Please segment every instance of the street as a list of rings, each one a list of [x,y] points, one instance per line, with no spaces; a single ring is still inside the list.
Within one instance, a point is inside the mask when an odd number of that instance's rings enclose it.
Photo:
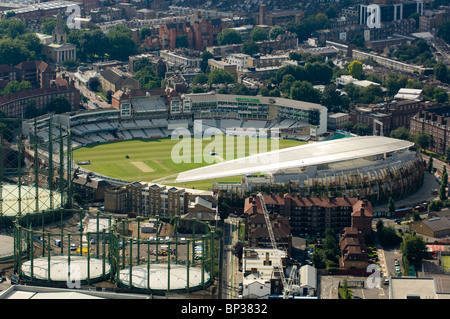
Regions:
[[[76,72],[73,72],[65,71],[62,73],[65,73],[69,78],[74,79],[75,85],[75,86],[80,92],[83,95],[87,98],[87,104],[83,104],[87,109],[108,108],[112,106],[105,101],[97,94],[84,85],[79,83],[80,82],[75,75]],[[85,72],[84,76],[89,77],[93,76],[92,72]]]
[[[237,241],[238,243],[238,230],[239,220],[232,218],[227,218],[224,222],[224,237],[223,241],[222,276],[222,291],[221,293],[222,299],[234,299],[238,298],[238,283],[242,281],[242,274],[239,270],[239,263],[238,259],[234,256],[233,251],[234,246]]]

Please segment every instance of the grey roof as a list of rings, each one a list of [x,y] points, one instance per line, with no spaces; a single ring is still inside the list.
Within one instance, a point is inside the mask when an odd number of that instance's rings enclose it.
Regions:
[[[448,218],[444,217],[436,217],[425,220],[422,222],[433,231],[439,231],[446,230],[450,229],[450,221]]]
[[[275,173],[281,170],[311,166],[329,163],[340,162],[408,149],[414,145],[414,143],[407,141],[378,136],[363,136],[357,137],[313,143],[268,152],[249,156],[183,172],[176,177],[175,183],[202,180],[241,175],[259,173]],[[225,157],[225,153],[217,155]]]

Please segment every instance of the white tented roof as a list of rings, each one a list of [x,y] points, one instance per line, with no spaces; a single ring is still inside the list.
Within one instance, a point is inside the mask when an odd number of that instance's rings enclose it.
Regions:
[[[320,142],[297,146],[254,155],[179,173],[174,182],[179,183],[233,176],[261,173],[274,173],[278,171],[283,170],[351,160],[392,152],[408,149],[414,145],[414,143],[407,141],[378,136],[361,136]]]

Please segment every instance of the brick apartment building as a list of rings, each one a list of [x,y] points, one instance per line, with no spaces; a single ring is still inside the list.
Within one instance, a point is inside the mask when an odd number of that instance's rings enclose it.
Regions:
[[[177,46],[177,39],[182,36],[186,36],[187,40],[188,48],[202,51],[207,47],[214,45],[218,33],[222,31],[224,25],[220,19],[215,19],[207,20],[198,16],[196,20],[192,22],[187,21],[166,23],[159,28],[159,38],[162,49],[174,50]]]
[[[445,151],[448,146],[450,146],[450,113],[443,107],[429,110],[419,110],[419,112],[411,118],[410,129],[410,134],[413,135],[419,132],[424,132],[430,136],[430,143],[428,149],[431,151],[441,155],[445,155]]]
[[[371,203],[357,198],[342,197],[324,198],[301,197],[285,194],[284,196],[274,195],[263,195],[268,211],[288,218],[293,234],[301,236],[310,235],[315,236],[324,234],[326,229],[333,229],[337,234],[346,227],[358,227],[363,232],[368,234],[371,230],[371,224],[373,215]],[[253,196],[245,199],[244,212],[255,209],[262,214],[261,203],[257,197]]]
[[[37,110],[44,110],[54,98],[61,96],[65,97],[69,102],[71,106],[71,110],[74,111],[78,110],[80,105],[80,92],[72,83],[65,85],[56,85],[49,87],[29,90],[8,95],[0,98],[0,111],[4,112],[8,116],[22,118],[24,114],[28,102],[34,99]]]

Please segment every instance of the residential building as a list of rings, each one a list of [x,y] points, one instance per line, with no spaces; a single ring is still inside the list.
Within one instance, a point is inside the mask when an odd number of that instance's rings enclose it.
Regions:
[[[245,227],[246,241],[248,239],[249,247],[264,248],[273,247],[271,241],[267,224],[259,199],[255,197],[251,197],[246,200],[244,208],[245,222]],[[270,219],[277,247],[286,250],[289,255],[292,251],[292,241],[291,228],[288,219],[280,214],[272,211],[268,208],[270,214],[269,219]]]
[[[283,288],[280,271],[283,271],[286,263],[287,255],[285,251],[268,248],[252,248],[244,247],[242,260],[243,260],[242,268],[243,276],[243,291],[242,295],[244,299],[267,299],[271,295],[281,295],[283,292]]]
[[[103,202],[105,199],[105,193],[108,188],[111,187],[110,183],[100,178],[94,177],[90,174],[83,174],[75,172],[72,179],[73,191],[74,194],[79,194],[84,201],[89,202]]]
[[[337,234],[346,227],[350,227],[353,223],[363,229],[368,231],[368,225],[373,216],[372,210],[370,202],[365,202],[357,198],[341,197],[324,198],[302,197],[293,196],[287,193],[283,196],[275,195],[263,195],[267,208],[272,213],[287,217],[293,234],[303,236],[307,235],[320,236],[324,234],[326,229],[333,229]],[[256,212],[262,213],[261,203],[255,195],[245,199],[244,212]],[[361,207],[365,210],[361,214]]]
[[[113,94],[119,90],[126,91],[127,89],[134,90],[140,89],[140,83],[132,76],[122,71],[117,68],[113,67],[114,68],[107,69],[101,72],[100,75],[99,80],[101,84],[103,91],[106,92],[111,91]]]
[[[200,191],[142,182],[134,182],[123,186],[119,186],[109,189],[105,198],[105,210],[113,212],[125,212],[132,213],[143,216],[163,216],[168,217],[194,215],[196,219],[199,216],[208,220],[215,219],[218,211],[217,204],[217,195],[207,191]]]
[[[340,232],[339,245],[341,252],[341,256],[339,260],[339,265],[341,269],[351,269],[366,270],[368,265],[368,255],[365,243],[364,235],[361,230],[355,227],[346,227]]]
[[[342,129],[345,123],[349,122],[349,114],[347,113],[335,113],[333,114],[329,114],[328,117],[327,121],[327,125],[329,131],[333,131],[338,129]]]
[[[446,108],[442,107],[443,108],[437,108],[430,110],[419,110],[417,114],[411,117],[410,126],[410,134],[413,135],[420,132],[424,132],[430,136],[430,142],[427,149],[441,155],[445,155],[446,148],[450,145],[450,129],[449,125],[450,115]]]
[[[66,98],[69,102],[73,111],[78,110],[80,105],[80,93],[78,89],[76,89],[72,82],[68,85],[64,86],[57,85],[45,88],[34,89],[11,94],[0,98],[0,111],[2,111],[8,116],[22,118],[27,104],[30,101],[34,101],[37,109],[40,110],[44,110],[55,97],[62,96]]]
[[[220,69],[224,70],[228,72],[232,75],[237,79],[238,75],[238,67],[236,64],[232,64],[228,62],[220,60],[213,59],[209,59],[208,62],[209,67],[210,65],[210,70],[212,71],[216,69]]]
[[[373,134],[378,135],[389,136],[390,132],[400,127],[404,127],[409,128],[411,119],[422,107],[420,100],[401,100],[399,101],[395,100],[388,103],[384,103],[373,105],[367,105],[359,104],[349,114],[349,119],[351,123],[366,125]]]
[[[47,88],[51,86],[53,81],[56,79],[56,71],[45,62],[38,60],[32,61],[24,61],[15,66],[14,68],[16,71],[16,80],[20,82],[23,81],[27,81],[31,83],[32,87],[37,88]]]
[[[118,185],[117,187],[112,187],[105,190],[104,199],[104,205],[105,211],[112,213],[128,213],[128,196],[127,189]]]

